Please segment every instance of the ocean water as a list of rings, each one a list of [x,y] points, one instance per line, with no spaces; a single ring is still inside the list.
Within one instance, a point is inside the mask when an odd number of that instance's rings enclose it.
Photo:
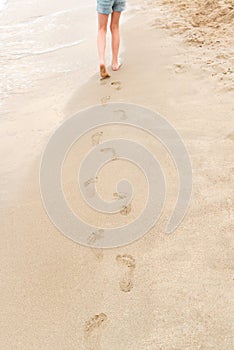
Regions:
[[[7,2],[7,0],[0,0],[0,11],[6,6]]]
[[[0,153],[0,204],[13,200],[26,184],[29,175],[36,158],[40,156],[49,136],[65,118],[69,117],[69,107],[69,103],[77,95],[77,111],[79,107],[79,90],[89,79],[95,75],[98,81],[97,24],[96,0],[68,0],[64,1],[52,0],[10,0],[6,1],[0,0],[0,138],[1,142]],[[111,59],[111,43],[108,39],[107,50],[107,64]],[[123,21],[130,16],[126,14],[122,17]]]
[[[93,30],[95,30],[95,2],[91,0],[84,0],[74,1],[70,0],[61,2],[53,1],[50,2],[43,0],[39,2],[35,0],[0,0],[0,105],[6,102],[6,99],[13,93],[21,93],[32,87],[37,83],[38,79],[47,78],[53,75],[61,73],[71,72],[80,68],[84,55],[81,49],[85,50],[85,41],[90,39]],[[87,18],[87,11],[90,9],[91,16]],[[84,46],[80,46],[83,42]]]
[[[96,5],[96,0],[69,0],[63,1],[49,0],[0,0],[0,109],[4,108],[8,110],[10,106],[6,106],[8,97],[14,95],[24,93],[36,86],[43,79],[54,79],[54,77],[63,74],[80,71],[79,84],[84,83],[86,78],[97,72],[98,65],[96,45],[97,22]],[[108,48],[107,61],[110,61],[110,42]],[[131,2],[129,0],[128,8]]]
[[[68,0],[64,1],[50,0],[8,0],[7,2],[0,0],[0,118],[0,138],[1,142],[0,153],[1,162],[0,167],[0,205],[6,201],[14,199],[23,186],[35,160],[41,153],[48,137],[65,117],[63,110],[75,91],[81,87],[90,77],[97,72],[96,21],[95,0]]]

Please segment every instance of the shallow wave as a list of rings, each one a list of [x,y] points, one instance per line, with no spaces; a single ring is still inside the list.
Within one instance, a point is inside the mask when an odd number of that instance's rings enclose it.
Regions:
[[[15,57],[6,57],[7,60],[15,60],[23,58],[30,56],[39,55],[45,54],[57,51],[58,50],[70,47],[75,46],[85,41],[85,39],[81,39],[83,40],[80,40],[64,44],[58,45],[42,50],[35,51],[31,50],[26,51],[16,52],[13,54]]]
[[[8,1],[6,0],[0,0],[0,10],[1,12],[2,8],[3,10],[6,5]]]
[[[13,29],[23,27],[28,27],[29,23],[30,24],[40,23],[47,20],[51,18],[55,18],[60,16],[63,15],[74,13],[76,11],[80,10],[80,8],[74,8],[70,9],[67,9],[50,13],[51,14],[34,16],[29,17],[26,21],[19,22],[15,24],[11,24],[3,25],[0,26],[0,29],[9,29],[7,28]],[[1,0],[0,0],[0,10],[1,8]],[[7,2],[7,0],[4,1]]]
[[[30,16],[22,21],[9,23],[10,15],[7,19],[7,23],[0,26],[0,75],[1,79],[0,86],[0,106],[3,105],[3,101],[12,93],[21,91],[31,87],[33,83],[39,76],[63,72],[68,72],[77,69],[78,62],[74,69],[74,60],[69,59],[69,55],[65,52],[59,52],[63,49],[68,50],[73,47],[78,46],[85,41],[85,33],[78,32],[76,24],[78,19],[81,23],[80,27],[83,27],[84,16],[82,16],[82,6],[55,11],[51,13],[43,15],[39,13],[35,16]],[[47,54],[52,56],[45,61],[40,57]],[[0,5],[4,2],[0,0]],[[66,55],[67,59],[62,58]]]

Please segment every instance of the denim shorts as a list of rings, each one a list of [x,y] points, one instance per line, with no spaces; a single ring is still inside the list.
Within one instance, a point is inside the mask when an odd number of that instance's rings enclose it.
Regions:
[[[117,12],[121,12],[125,10],[126,4],[126,0],[97,0],[97,12],[103,14],[111,14],[113,10],[114,11]]]

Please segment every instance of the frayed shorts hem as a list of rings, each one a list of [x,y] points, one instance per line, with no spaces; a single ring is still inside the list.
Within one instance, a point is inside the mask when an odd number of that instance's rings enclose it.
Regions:
[[[109,0],[110,4],[106,3],[108,1],[104,0],[97,0],[97,6],[96,10],[98,13],[108,15],[112,13],[113,12],[122,12],[125,10],[126,6],[126,5],[124,0],[120,0],[110,1]]]

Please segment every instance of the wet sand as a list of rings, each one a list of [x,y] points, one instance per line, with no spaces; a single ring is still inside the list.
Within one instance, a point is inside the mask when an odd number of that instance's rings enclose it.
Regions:
[[[226,89],[214,80],[196,64],[188,64],[185,69],[182,59],[192,62],[197,49],[185,43],[183,36],[172,36],[167,29],[152,26],[156,13],[164,21],[163,6],[150,13],[148,9],[137,8],[128,15],[134,15],[122,28],[125,50],[123,56],[124,64],[119,72],[111,72],[111,78],[104,81],[99,80],[98,72],[85,84],[75,89],[57,106],[59,115],[67,118],[82,109],[95,104],[105,105],[117,101],[135,103],[155,110],[168,119],[180,134],[190,154],[193,170],[193,189],[191,205],[181,226],[171,235],[165,235],[165,225],[174,205],[177,191],[177,180],[175,167],[162,146],[151,137],[136,129],[111,126],[87,133],[74,147],[64,168],[64,188],[67,198],[73,209],[84,219],[94,224],[114,226],[130,222],[143,210],[147,195],[146,184],[140,171],[130,164],[120,161],[110,163],[100,174],[102,185],[99,189],[104,198],[112,198],[115,184],[123,177],[130,179],[135,190],[131,210],[108,218],[91,211],[81,200],[80,194],[75,190],[77,169],[84,155],[97,144],[114,137],[126,137],[141,143],[157,156],[165,172],[168,189],[165,208],[156,226],[140,240],[126,247],[104,250],[91,249],[76,244],[58,232],[47,217],[41,201],[38,178],[41,151],[36,154],[27,177],[21,184],[21,190],[16,200],[5,202],[1,209],[1,291],[0,344],[2,349],[80,349],[85,350],[160,349],[164,350],[179,349],[188,350],[233,349],[232,326],[233,322],[231,297],[233,293],[233,212],[233,93],[231,89]],[[61,121],[48,112],[51,126],[38,147],[43,149],[49,136]],[[42,113],[46,111],[43,94],[41,98]]]

